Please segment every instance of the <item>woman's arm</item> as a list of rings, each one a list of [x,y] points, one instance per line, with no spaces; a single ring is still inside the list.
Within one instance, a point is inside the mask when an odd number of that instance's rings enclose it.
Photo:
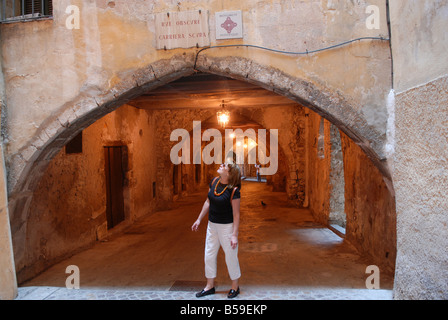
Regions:
[[[240,218],[240,198],[232,200],[233,218],[233,232],[231,238],[231,245],[234,250],[237,247],[238,243],[238,237]]]
[[[210,205],[208,197],[207,197],[206,201],[205,201],[201,211],[198,218],[195,222],[192,227],[192,231],[197,231],[201,222],[201,221],[205,215],[209,212],[209,205]]]

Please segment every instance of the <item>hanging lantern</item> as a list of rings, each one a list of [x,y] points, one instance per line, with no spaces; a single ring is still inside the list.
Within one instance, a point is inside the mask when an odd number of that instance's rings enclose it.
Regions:
[[[228,123],[229,123],[230,119],[230,112],[226,110],[225,109],[224,101],[222,101],[222,110],[218,112],[217,111],[217,116],[218,124],[221,125],[222,128],[225,128]]]

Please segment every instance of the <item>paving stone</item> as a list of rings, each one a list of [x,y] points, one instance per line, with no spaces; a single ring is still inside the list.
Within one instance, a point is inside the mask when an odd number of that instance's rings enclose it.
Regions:
[[[82,289],[78,290],[62,288],[46,287],[20,287],[18,291],[18,296],[15,300],[197,300],[227,300],[226,292],[220,290],[217,294],[204,297],[200,299],[196,298],[194,292],[178,291],[142,291],[120,290],[113,291],[96,289]],[[241,294],[233,300],[393,300],[392,290],[345,289],[337,288],[313,289],[304,291],[299,288],[296,290],[285,290],[249,289],[247,290],[241,289]]]

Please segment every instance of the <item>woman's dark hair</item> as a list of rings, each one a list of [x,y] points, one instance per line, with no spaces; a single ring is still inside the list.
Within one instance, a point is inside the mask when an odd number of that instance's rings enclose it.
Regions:
[[[232,162],[227,164],[229,171],[229,179],[228,188],[232,189],[236,187],[238,187],[240,190],[241,188],[241,171],[239,167],[236,163]]]

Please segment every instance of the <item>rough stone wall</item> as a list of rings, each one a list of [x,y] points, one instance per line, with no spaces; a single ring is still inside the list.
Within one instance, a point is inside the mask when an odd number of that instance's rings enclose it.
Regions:
[[[345,228],[346,224],[346,217],[344,203],[345,205],[345,191],[344,166],[343,153],[341,143],[340,133],[336,126],[331,125],[330,130],[331,156],[330,183],[330,210],[329,223],[338,225]]]
[[[448,25],[448,1],[391,1],[392,41],[394,68],[394,87],[396,94],[395,104],[391,107],[395,121],[395,133],[391,138],[391,143],[395,148],[395,153],[391,155],[397,208],[397,263],[394,290],[395,299],[448,299],[448,277],[448,199],[446,190],[448,189],[448,124],[447,120],[448,108],[448,61],[445,56],[448,49],[447,33]]]
[[[379,266],[381,273],[392,275],[395,267],[396,251],[396,226],[395,199],[384,180],[382,175],[357,145],[352,142],[346,135],[341,134],[341,138],[344,162],[345,196],[346,230],[345,239],[371,260],[370,264]]]
[[[273,177],[268,177],[269,184],[276,190],[281,190],[287,192],[290,203],[298,207],[302,207],[305,195],[304,186],[305,182],[304,167],[304,146],[303,139],[298,136],[304,121],[304,108],[297,106],[292,107],[256,108],[247,108],[239,111],[244,116],[253,121],[255,121],[268,131],[271,129],[279,129],[279,170],[277,175]],[[163,151],[158,155],[159,170],[158,175],[160,183],[159,190],[162,194],[162,199],[166,200],[166,203],[159,202],[163,205],[169,206],[172,199],[172,166],[169,156],[171,147],[176,143],[167,143],[173,129],[182,128],[191,131],[193,120],[199,120],[206,121],[211,117],[215,117],[215,112],[208,110],[194,110],[190,111],[182,110],[166,110],[164,111],[157,111],[158,116],[160,113],[160,121],[157,122],[159,135],[159,140],[158,149]],[[206,180],[216,175],[216,168],[208,166],[205,170],[205,180]],[[193,178],[194,165],[185,165],[184,168],[189,172],[188,177]]]
[[[304,117],[304,108],[299,106],[290,107],[258,108],[247,108],[239,111],[241,115],[252,121],[259,123],[266,130],[279,129],[279,169],[277,175],[268,178],[268,182],[274,190],[286,191],[289,203],[299,207],[303,206],[305,194],[304,186],[305,182],[304,167],[304,147],[303,138],[300,138],[300,127],[303,127]],[[216,116],[214,111],[208,110],[194,109],[190,110],[167,110],[155,111],[158,118],[157,125],[158,138],[157,143],[159,152],[157,156],[158,160],[158,174],[159,209],[168,208],[173,205],[173,192],[172,188],[173,166],[169,157],[171,148],[176,142],[169,143],[171,132],[175,129],[181,128],[191,132],[193,121],[206,121]],[[207,184],[216,174],[217,166],[204,166],[202,183]],[[194,175],[194,165],[182,165],[183,171],[189,181],[188,186],[196,187],[192,181]],[[202,126],[203,130],[208,129]]]
[[[305,125],[306,121],[305,116],[305,107],[296,106],[289,114],[292,124],[289,126],[281,126],[282,129],[283,139],[288,142],[288,148],[293,156],[288,159],[287,182],[288,189],[287,191],[289,202],[298,207],[303,207],[305,202],[306,192],[305,193],[306,176],[305,172],[306,168],[305,163],[305,147],[306,149],[305,140]]]
[[[279,163],[279,169],[278,174],[272,178],[268,177],[268,183],[273,185],[274,190],[279,190],[286,191],[289,204],[299,207],[303,207],[305,200],[305,183],[306,179],[305,170],[305,108],[299,105],[293,105],[288,107],[248,108],[242,112],[250,119],[255,121],[267,130],[274,129],[278,129]]]
[[[448,299],[448,199],[447,194],[448,184],[448,78],[445,76],[426,84],[398,94],[396,98],[396,146],[394,164],[394,182],[397,192],[397,205],[398,227],[397,231],[398,245],[397,269],[395,279],[395,298],[400,299]]]
[[[170,136],[173,130],[178,129],[184,129],[191,133],[190,140],[192,141],[193,137],[192,133],[193,127],[193,121],[205,121],[211,117],[215,116],[214,110],[195,109],[171,110],[166,110],[152,111],[157,120],[156,123],[157,140],[156,141],[157,147],[155,156],[157,160],[157,177],[158,209],[169,209],[174,205],[173,201],[175,197],[173,193],[173,174],[174,166],[171,161],[170,156],[170,152],[172,147],[177,144],[177,141],[173,142],[170,141]],[[193,164],[188,165],[182,164],[182,168],[179,169],[178,183],[180,187],[179,190],[182,191],[181,185],[183,181],[188,191],[193,191],[196,185],[192,180],[187,181],[183,179],[181,173],[185,174],[189,180],[193,178],[195,169]],[[191,163],[193,160],[192,154],[190,155]]]

